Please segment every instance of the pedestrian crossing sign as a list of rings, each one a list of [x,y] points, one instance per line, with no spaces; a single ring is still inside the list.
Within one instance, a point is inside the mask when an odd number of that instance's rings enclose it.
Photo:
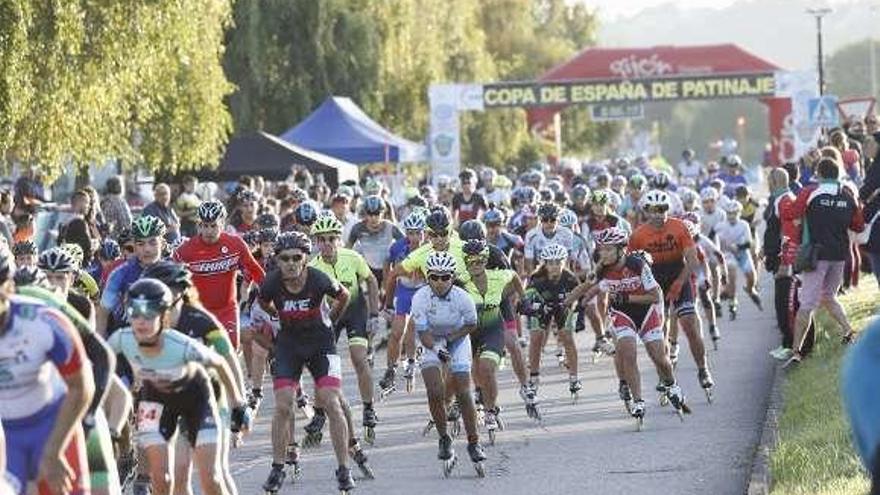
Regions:
[[[813,127],[823,127],[828,128],[838,126],[839,122],[838,100],[837,96],[831,95],[825,95],[817,98],[812,98],[808,101],[809,115],[809,124]]]

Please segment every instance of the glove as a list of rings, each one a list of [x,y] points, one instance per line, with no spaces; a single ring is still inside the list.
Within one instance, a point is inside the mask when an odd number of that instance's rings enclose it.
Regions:
[[[234,433],[238,433],[248,428],[251,420],[247,406],[239,406],[231,409],[231,431]]]
[[[446,363],[451,359],[451,355],[450,354],[446,348],[441,348],[441,349],[437,351],[438,358],[439,358],[441,362]]]

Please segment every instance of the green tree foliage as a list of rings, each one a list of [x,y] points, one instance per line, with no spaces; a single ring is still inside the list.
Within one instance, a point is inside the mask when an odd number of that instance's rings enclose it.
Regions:
[[[877,97],[876,93],[872,96],[871,68],[870,59],[873,48],[875,59],[875,84],[880,85],[880,43],[868,39],[844,46],[836,51],[827,59],[825,67],[826,75],[827,93],[838,95],[840,98],[871,96]]]
[[[5,165],[15,162],[39,164],[50,179],[58,175],[67,163],[84,164],[118,158],[127,164],[141,163],[152,169],[178,170],[216,163],[232,124],[223,100],[233,89],[221,71],[222,37],[232,9],[225,0],[210,0],[133,2],[121,0],[0,0],[0,155]]]
[[[236,133],[259,129],[278,134],[296,124],[331,94],[352,97],[366,112],[394,131],[419,141],[426,135],[428,123],[427,91],[431,83],[454,82],[479,82],[532,79],[595,42],[596,20],[582,4],[572,5],[563,0],[325,0],[237,0],[234,11],[234,28],[228,33],[225,68],[238,90],[229,98]],[[528,134],[523,110],[497,110],[463,115],[463,150],[466,162],[501,166],[531,158],[545,144]],[[604,136],[575,111],[582,132],[566,135],[566,149],[583,150],[594,146],[605,137],[587,140],[586,135]]]

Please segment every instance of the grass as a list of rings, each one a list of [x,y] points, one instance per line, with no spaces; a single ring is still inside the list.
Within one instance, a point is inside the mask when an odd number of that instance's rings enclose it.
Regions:
[[[840,331],[828,315],[821,311],[818,315],[819,333],[813,355],[787,376],[783,387],[784,399],[783,411],[779,419],[779,442],[771,456],[771,469],[773,480],[771,495],[851,495],[867,493],[870,487],[869,480],[852,445],[849,425],[843,411],[839,389],[839,373],[845,349],[840,343]],[[880,293],[873,278],[863,276],[859,289],[850,292],[841,299],[854,328],[858,332],[866,325],[878,307],[877,303]]]

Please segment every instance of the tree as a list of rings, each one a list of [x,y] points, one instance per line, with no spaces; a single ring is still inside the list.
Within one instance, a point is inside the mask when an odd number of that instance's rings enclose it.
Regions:
[[[222,99],[232,90],[219,68],[222,34],[229,17],[230,5],[222,0],[196,0],[185,2],[132,2],[120,0],[0,0],[0,119],[0,149],[5,167],[14,162],[38,163],[51,181],[68,163],[85,164],[119,157],[125,164],[142,163],[152,169],[190,168],[217,162],[229,127],[229,116]]]
[[[866,39],[861,41],[847,45],[834,52],[828,59],[826,63],[826,82],[828,87],[827,92],[843,98],[849,97],[870,96],[878,97],[878,94],[871,94],[872,88],[871,65],[871,49],[875,53],[874,81],[880,81],[880,51],[876,42],[870,39]]]

